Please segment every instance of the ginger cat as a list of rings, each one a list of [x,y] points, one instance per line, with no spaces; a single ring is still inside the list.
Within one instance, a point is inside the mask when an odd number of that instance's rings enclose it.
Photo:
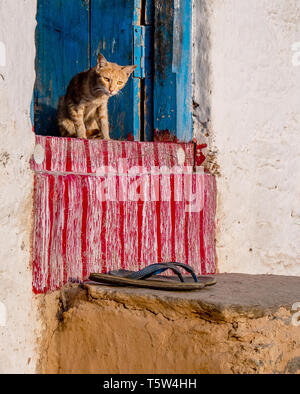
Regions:
[[[57,119],[61,135],[69,137],[88,138],[99,138],[110,139],[109,134],[108,108],[107,107],[109,98],[117,94],[126,84],[130,75],[135,69],[137,65],[123,66],[108,62],[102,54],[99,53],[96,67],[78,74],[72,79],[67,89],[67,94],[59,99]]]

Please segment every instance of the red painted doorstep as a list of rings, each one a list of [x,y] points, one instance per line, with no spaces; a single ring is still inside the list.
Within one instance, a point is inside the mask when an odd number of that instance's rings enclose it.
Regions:
[[[215,274],[216,266],[215,259],[214,226],[216,199],[216,185],[214,177],[205,173],[194,173],[187,176],[180,174],[161,174],[149,173],[152,166],[164,167],[169,169],[174,166],[186,170],[194,165],[194,144],[158,143],[145,143],[121,141],[99,141],[37,136],[35,142],[44,148],[45,158],[39,165],[32,158],[31,166],[35,173],[34,211],[33,258],[33,292],[41,293],[59,288],[70,279],[86,280],[91,272],[105,272],[112,269],[122,268],[135,270],[155,262],[174,260],[190,264],[198,274]],[[189,204],[183,200],[184,188],[190,183],[192,192],[197,187],[202,193],[203,209],[195,212],[186,211]],[[101,201],[104,182],[115,197],[115,201]],[[122,201],[126,193],[133,198],[137,183],[137,189],[144,201]],[[159,180],[158,201],[150,200],[150,193]],[[136,166],[140,166],[132,176],[128,177],[128,172]],[[105,174],[103,165],[113,167]],[[177,154],[180,147],[184,153]]]

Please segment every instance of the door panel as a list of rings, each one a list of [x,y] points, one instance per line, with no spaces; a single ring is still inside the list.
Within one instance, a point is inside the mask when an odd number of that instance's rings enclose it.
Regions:
[[[37,12],[36,43],[36,81],[34,91],[35,128],[36,134],[47,135],[59,135],[58,132],[56,118],[58,101],[59,97],[65,94],[68,85],[73,76],[80,72],[89,68],[89,0],[39,0]]]
[[[188,142],[192,140],[192,0],[175,0],[173,27],[174,36],[173,37],[173,61],[172,68],[175,73],[176,71],[176,94],[177,106],[176,111],[177,115],[176,134],[179,140]]]
[[[144,40],[145,52],[145,76],[143,90],[143,112],[144,134],[144,141],[153,141],[153,74],[154,70],[153,59],[153,48],[154,44],[153,40],[154,38],[152,25],[146,25],[145,28]],[[148,10],[148,20],[150,23],[150,17],[151,13]],[[147,2],[150,3],[150,1]]]
[[[134,64],[133,53],[134,42],[133,37],[133,22],[137,12],[137,6],[140,2],[132,0],[92,0],[91,5],[91,58],[92,68],[96,63],[97,55],[100,51],[106,57],[108,61],[115,62],[121,65],[129,65]],[[134,134],[137,140],[139,138],[135,129],[140,126],[139,111],[134,111],[134,107],[139,106],[139,101],[135,91],[139,89],[139,85],[134,87],[134,82],[131,76],[129,81],[119,95],[111,98],[109,102],[110,134],[111,138],[116,139],[127,139],[129,133]]]
[[[153,112],[154,122],[154,129],[158,129],[159,131],[166,130],[173,134],[176,134],[176,75],[172,69],[172,63],[173,21],[174,11],[173,4],[174,0],[154,0],[154,18],[155,22],[154,43],[154,90],[153,94],[154,104]]]
[[[165,130],[177,136],[178,140],[187,142],[192,140],[192,29],[191,19],[192,13],[192,0],[154,0],[154,15],[155,32],[154,39],[154,63],[155,67],[154,76],[154,89],[153,93],[154,101],[153,115],[154,119],[154,128],[160,131]]]

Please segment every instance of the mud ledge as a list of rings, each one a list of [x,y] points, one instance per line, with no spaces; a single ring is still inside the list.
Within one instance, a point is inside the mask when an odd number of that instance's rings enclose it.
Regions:
[[[40,344],[42,350],[39,371],[43,373],[293,373],[300,372],[300,326],[292,325],[292,305],[300,300],[300,277],[266,275],[218,274],[216,285],[197,292],[170,292],[133,288],[125,288],[88,284],[83,287],[74,285],[66,287],[57,292],[40,297],[41,310],[45,326],[44,334]]]

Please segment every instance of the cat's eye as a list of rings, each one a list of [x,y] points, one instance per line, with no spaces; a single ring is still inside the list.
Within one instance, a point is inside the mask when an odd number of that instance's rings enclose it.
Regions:
[[[118,81],[117,83],[118,85],[122,85],[124,83],[122,81]]]
[[[109,78],[105,77],[103,77],[104,81],[109,82],[111,80]]]

